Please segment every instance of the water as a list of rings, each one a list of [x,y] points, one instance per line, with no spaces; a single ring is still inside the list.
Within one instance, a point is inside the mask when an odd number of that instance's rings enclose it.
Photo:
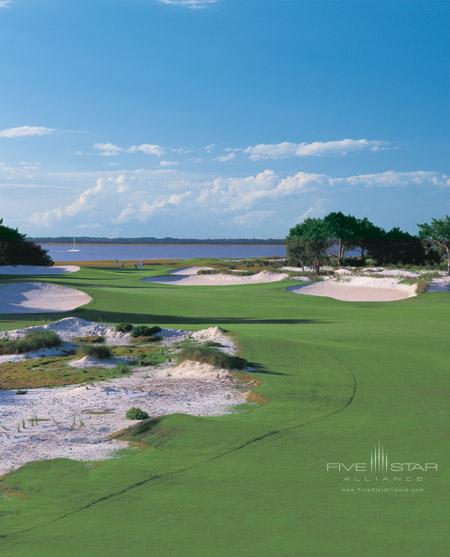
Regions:
[[[286,250],[284,245],[262,245],[258,244],[238,245],[160,244],[123,245],[99,244],[81,244],[77,245],[78,252],[69,252],[73,244],[51,244],[43,243],[42,246],[49,251],[50,256],[56,261],[90,261],[113,260],[140,260],[173,259],[207,258],[211,257],[237,259],[255,257],[262,257],[285,256]]]

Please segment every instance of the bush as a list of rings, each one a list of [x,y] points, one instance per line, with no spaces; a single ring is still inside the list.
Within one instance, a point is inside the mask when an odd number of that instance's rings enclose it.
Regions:
[[[53,331],[37,330],[29,333],[21,339],[13,340],[4,340],[0,342],[0,354],[18,354],[41,349],[60,346],[62,342],[59,336]]]
[[[247,367],[247,363],[244,359],[230,355],[209,344],[187,344],[180,352],[177,356],[178,364],[188,360],[203,363],[207,363],[215,367],[223,369],[242,369]]]
[[[161,328],[158,326],[152,326],[152,327],[144,325],[135,326],[131,334],[133,338],[142,337],[150,337],[161,332]]]
[[[126,418],[130,420],[142,420],[147,419],[149,418],[149,414],[141,409],[137,407],[133,407],[129,409],[128,409],[126,413]]]
[[[133,329],[134,328],[132,324],[128,323],[118,323],[115,328],[117,332],[126,333],[131,332]]]
[[[87,344],[80,346],[79,351],[80,354],[98,359],[110,359],[112,356],[112,352],[110,347],[105,345],[100,346]]]
[[[74,341],[78,343],[82,343],[93,344],[103,343],[106,339],[102,336],[92,335],[87,335],[89,336],[78,337],[74,338]]]

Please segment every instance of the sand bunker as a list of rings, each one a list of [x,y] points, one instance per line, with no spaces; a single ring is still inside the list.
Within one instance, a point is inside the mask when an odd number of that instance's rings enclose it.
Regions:
[[[9,265],[0,266],[0,275],[59,275],[68,273],[72,273],[80,270],[80,267],[72,265],[60,266],[41,266],[19,265],[15,266]]]
[[[243,276],[228,274],[195,274],[200,270],[205,268],[193,268],[180,270],[168,275],[153,277],[148,277],[142,280],[150,282],[188,286],[218,286],[246,284],[267,283],[284,280],[289,276],[285,273],[275,273],[264,271],[253,275]],[[196,273],[190,272],[196,269]]]
[[[329,297],[344,301],[394,301],[412,297],[416,295],[416,285],[401,284],[398,279],[388,278],[354,277],[339,280],[333,279],[328,279],[316,282],[309,285],[293,288],[292,291],[298,294]]]
[[[85,293],[72,288],[45,283],[33,282],[21,282],[0,285],[0,314],[5,313],[11,314],[32,313],[49,313],[70,311],[75,309],[90,302],[91,298]]]

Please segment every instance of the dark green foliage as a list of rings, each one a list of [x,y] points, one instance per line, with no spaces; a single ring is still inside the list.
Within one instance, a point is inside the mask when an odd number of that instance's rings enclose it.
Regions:
[[[26,237],[26,235],[19,233],[17,229],[13,229],[8,227],[3,224],[3,219],[0,219],[0,265],[36,265],[49,266],[53,264],[53,261],[46,251],[42,247]]]
[[[384,232],[381,237],[369,243],[369,254],[375,259],[377,263],[382,265],[391,264],[411,264],[420,265],[425,262],[425,250],[421,241],[415,236],[403,231],[396,227],[387,232]]]
[[[161,328],[158,326],[153,326],[139,325],[135,327],[134,326],[133,332],[132,330],[131,336],[135,338],[140,337],[150,337],[157,334],[161,332]]]
[[[321,265],[325,263],[328,259],[326,251],[330,244],[329,232],[325,224],[323,219],[317,219],[307,218],[301,223],[290,229],[287,241],[288,256],[289,264],[304,267],[305,265],[312,266],[319,275]]]
[[[231,370],[234,369],[243,369],[247,367],[247,363],[244,359],[230,355],[222,351],[208,343],[200,344],[189,343],[185,345],[177,356],[178,363],[181,363],[187,360],[203,363],[207,363],[218,368]]]
[[[41,349],[60,346],[62,342],[59,336],[54,331],[37,330],[29,333],[21,339],[13,340],[6,340],[0,341],[0,354],[19,354]]]
[[[436,248],[439,253],[447,259],[448,274],[450,275],[450,216],[448,215],[440,219],[432,219],[431,223],[427,223],[419,224],[419,237]]]
[[[149,418],[149,414],[143,410],[139,408],[135,407],[131,407],[133,408],[128,409],[126,413],[126,418],[130,420],[144,420]]]
[[[131,332],[133,329],[133,325],[129,323],[120,323],[115,326],[116,331],[123,333]]]
[[[111,359],[112,355],[111,347],[104,345],[86,344],[79,347],[79,353],[83,355],[92,357],[98,359]]]

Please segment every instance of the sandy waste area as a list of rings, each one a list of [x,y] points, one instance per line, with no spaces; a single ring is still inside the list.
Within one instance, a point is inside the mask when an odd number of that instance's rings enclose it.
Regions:
[[[135,367],[130,375],[87,385],[75,385],[64,387],[29,389],[25,394],[19,394],[14,390],[0,391],[0,474],[8,473],[31,461],[64,458],[87,461],[109,458],[119,449],[127,447],[128,443],[110,438],[111,434],[136,423],[125,418],[126,411],[131,407],[138,407],[147,411],[151,418],[174,413],[184,413],[199,416],[215,416],[233,412],[233,406],[245,402],[246,394],[227,370],[217,369],[208,364],[186,361],[179,365],[171,363],[153,367]],[[120,338],[111,326],[69,318],[44,327],[57,331],[67,341],[81,333],[96,330],[108,339],[125,343],[129,340],[129,335],[119,333]],[[169,344],[184,338],[191,338],[200,342],[211,340],[221,343],[226,352],[235,352],[235,347],[231,338],[216,326],[196,332],[162,329],[162,343]],[[30,328],[9,332],[10,338],[19,338],[25,335]],[[80,360],[74,355],[74,361],[80,365]],[[92,360],[89,364],[101,362]]]

